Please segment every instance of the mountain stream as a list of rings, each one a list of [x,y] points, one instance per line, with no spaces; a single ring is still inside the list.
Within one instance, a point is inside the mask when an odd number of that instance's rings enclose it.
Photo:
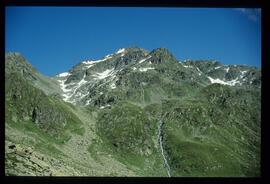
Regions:
[[[162,129],[163,123],[160,118],[159,120],[158,118],[158,142],[160,146],[162,156],[164,161],[164,165],[167,171],[168,176],[171,177],[171,172],[170,167],[166,158],[165,153],[164,155],[163,142]]]

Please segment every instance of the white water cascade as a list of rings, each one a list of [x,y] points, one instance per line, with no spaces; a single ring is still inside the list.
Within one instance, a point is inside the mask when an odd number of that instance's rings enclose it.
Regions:
[[[164,153],[163,144],[162,129],[163,123],[159,118],[158,123],[158,142],[160,146],[162,157],[163,155],[164,164],[167,171],[168,176],[171,177],[171,172],[170,167],[166,158],[165,154]]]

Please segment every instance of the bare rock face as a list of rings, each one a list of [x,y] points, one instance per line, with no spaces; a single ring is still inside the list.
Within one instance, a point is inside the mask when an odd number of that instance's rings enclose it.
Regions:
[[[168,49],[164,48],[156,48],[158,49],[154,49],[150,54],[152,57],[152,63],[160,64],[162,63],[177,62],[176,58],[170,53]]]

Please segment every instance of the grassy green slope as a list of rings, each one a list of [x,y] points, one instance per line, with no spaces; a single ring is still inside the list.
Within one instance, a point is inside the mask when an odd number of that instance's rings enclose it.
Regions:
[[[57,158],[60,156],[66,156],[66,154],[56,147],[66,142],[75,134],[82,135],[84,131],[82,126],[82,122],[77,118],[75,114],[71,113],[66,104],[59,99],[46,96],[42,91],[36,88],[17,73],[6,73],[5,112],[6,140],[8,145],[17,144],[22,148],[32,147],[39,152]],[[7,165],[7,174],[14,174],[12,169],[15,163],[11,163]],[[14,159],[20,155],[19,152],[13,152],[11,155],[7,154],[6,158],[14,157]],[[28,168],[16,171],[20,174],[27,172],[24,170],[33,170],[31,163]],[[27,157],[20,156],[25,162]],[[40,112],[34,114],[35,110]]]
[[[260,98],[258,92],[241,90],[234,90],[229,87],[215,84],[207,87],[193,99],[168,101],[162,105],[162,111],[164,116],[163,120],[165,123],[165,148],[167,152],[173,175],[176,176],[260,176]],[[208,98],[212,95],[217,92],[217,98]]]
[[[34,87],[29,81],[25,80],[17,73],[6,73],[5,124],[5,146],[5,168],[6,175],[26,175],[79,176],[114,176],[118,175],[123,176],[138,175],[123,164],[106,153],[100,154],[96,158],[89,150],[95,149],[95,142],[101,141],[99,137],[94,131],[96,122],[95,115],[95,109],[87,109],[74,106],[55,97],[50,97],[44,94],[41,90]],[[41,111],[37,116],[38,121],[33,121],[33,109],[37,108]],[[97,149],[96,153],[100,153],[102,149]]]
[[[141,107],[134,105],[130,103],[124,102],[125,103],[120,103],[113,107],[114,108],[104,110],[99,112],[97,120],[97,132],[103,141],[99,146],[106,152],[110,153],[112,155],[117,159],[126,165],[132,170],[139,175],[144,176],[166,176],[166,170],[163,168],[162,159],[157,143],[157,130],[156,119],[154,119],[145,113]]]

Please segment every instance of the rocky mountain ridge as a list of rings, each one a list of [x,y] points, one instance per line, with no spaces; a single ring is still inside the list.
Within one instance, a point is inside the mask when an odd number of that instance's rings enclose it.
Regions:
[[[170,62],[173,68],[175,64],[178,71],[175,72],[181,73],[182,80],[193,81],[199,85],[205,86],[214,83],[219,83],[224,85],[245,87],[249,87],[251,86],[260,88],[260,83],[261,79],[259,70],[253,67],[238,65],[223,65],[216,61],[191,61],[191,60],[182,62],[177,61],[171,53],[167,49],[161,48],[151,51],[150,53],[140,48],[131,48],[125,49],[123,48],[112,54],[106,56],[102,59],[94,61],[83,61],[71,69],[72,70],[60,74],[54,77],[59,83],[62,90],[62,94],[63,100],[73,103],[73,104],[88,105],[96,102],[91,100],[93,95],[89,92],[102,88],[100,93],[95,95],[95,97],[103,94],[102,89],[109,91],[117,90],[119,86],[121,79],[133,73],[139,75],[143,72],[151,71],[151,73],[156,73],[160,75],[173,75],[175,71],[171,72],[171,69],[165,71],[165,66],[161,70],[159,64],[168,65],[166,62]]]

